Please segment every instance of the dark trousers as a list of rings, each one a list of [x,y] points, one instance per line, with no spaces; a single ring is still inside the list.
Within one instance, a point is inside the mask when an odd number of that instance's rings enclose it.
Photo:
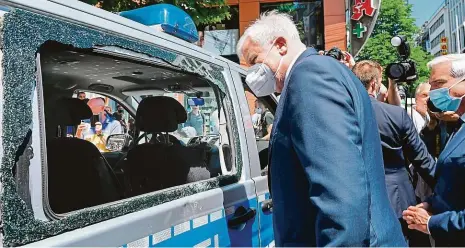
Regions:
[[[399,220],[401,224],[403,234],[406,239],[409,246],[410,247],[431,247],[430,238],[429,240],[429,235],[423,233],[416,230],[414,230],[408,229],[408,225],[407,225],[406,221],[401,218]]]

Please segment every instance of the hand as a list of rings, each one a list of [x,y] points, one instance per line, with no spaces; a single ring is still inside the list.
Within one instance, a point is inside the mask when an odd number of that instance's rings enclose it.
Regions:
[[[342,61],[341,62],[351,69],[355,66],[355,61],[352,55],[349,53],[345,51],[343,51],[344,57]]]
[[[417,207],[418,205],[414,207],[412,206],[407,209],[408,210],[403,211],[403,219],[407,222],[408,226],[409,229],[413,229],[417,230],[426,234],[430,234],[428,231],[428,222],[431,217],[432,214],[426,211],[423,207],[426,207],[428,204],[425,205],[423,202],[422,204],[418,204],[422,206],[421,207]]]
[[[433,114],[437,119],[448,122],[453,122],[457,121],[460,117],[456,112],[452,111],[445,111],[447,112],[437,113],[433,113]]]
[[[427,127],[428,127],[429,130],[432,130],[437,126],[438,122],[438,121],[435,116],[432,112],[428,111],[429,117],[430,115],[430,120]]]
[[[431,211],[431,207],[429,203],[425,202],[421,203],[415,206],[415,207],[420,208],[422,208],[426,210],[427,211]]]
[[[397,85],[397,82],[394,80],[390,78],[388,78],[388,84],[391,85]]]
[[[87,131],[89,127],[89,124],[87,124],[82,122],[80,123],[82,124],[78,125],[77,130],[75,136],[75,137],[80,138],[81,138],[82,134],[82,133]]]

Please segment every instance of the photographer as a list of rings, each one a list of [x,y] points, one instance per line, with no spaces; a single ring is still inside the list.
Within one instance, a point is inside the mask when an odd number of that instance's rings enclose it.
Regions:
[[[339,48],[335,47],[334,47],[328,51],[319,51],[319,54],[322,55],[333,57],[335,59],[346,65],[349,69],[352,69],[355,64],[355,61],[352,55],[349,53],[345,51],[341,51]]]
[[[391,204],[401,224],[404,235],[409,242],[409,246],[430,246],[428,237],[417,232],[414,232],[408,229],[406,223],[402,218],[402,211],[410,206],[417,203],[413,185],[409,177],[405,159],[408,159],[421,176],[430,186],[434,184],[435,161],[420,138],[412,121],[403,108],[378,101],[375,97],[379,91],[382,77],[382,70],[380,65],[373,61],[361,61],[354,66],[353,71],[363,84],[371,97],[371,101],[381,139],[381,143],[384,163],[386,183]]]

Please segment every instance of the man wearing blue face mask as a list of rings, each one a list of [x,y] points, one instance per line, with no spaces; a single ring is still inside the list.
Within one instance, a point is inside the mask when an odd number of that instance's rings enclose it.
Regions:
[[[305,246],[309,247],[324,246],[406,246],[399,223],[390,205],[386,189],[379,134],[368,94],[360,82],[347,66],[331,57],[319,55],[317,51],[312,48],[307,49],[300,40],[298,31],[290,16],[273,11],[264,14],[246,30],[237,45],[238,56],[251,66],[246,81],[250,88],[256,96],[265,96],[277,92],[281,92],[280,98],[272,126],[269,153],[269,173],[270,187],[273,204],[274,233],[276,246]]]
[[[454,115],[460,117],[455,122],[457,128],[452,132],[444,149],[438,158],[436,175],[437,181],[434,191],[434,195],[425,202],[416,206],[411,206],[403,214],[403,218],[409,223],[409,228],[417,230],[431,235],[437,247],[465,246],[465,131],[463,123],[465,119],[465,103],[463,99],[465,95],[465,54],[451,54],[434,59],[427,65],[431,70],[430,82],[431,86],[429,107],[432,112],[443,112],[437,116],[445,120],[454,120]]]

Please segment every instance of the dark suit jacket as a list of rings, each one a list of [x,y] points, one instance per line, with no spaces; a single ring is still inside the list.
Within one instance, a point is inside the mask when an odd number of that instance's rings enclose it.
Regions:
[[[429,229],[433,238],[434,238],[438,247],[455,246],[465,246],[465,128],[463,124],[457,133],[453,134],[441,154],[437,163],[437,183],[434,192],[434,196],[429,199],[428,202],[432,208],[433,215],[429,222]]]
[[[406,246],[398,220],[390,206],[385,184],[379,134],[368,94],[361,83],[347,67],[331,57],[318,55],[314,49],[308,49],[298,58],[289,75],[289,82],[285,85],[277,108],[270,144],[270,174],[274,224],[276,246]]]
[[[421,139],[416,130],[413,122],[405,110],[401,107],[388,104],[378,101],[371,96],[372,107],[373,106],[380,135],[388,194],[393,208],[398,218],[402,218],[402,212],[410,206],[415,206],[417,203],[412,181],[410,181],[404,154],[414,168],[430,187],[434,187],[435,160],[429,153],[427,147]]]

